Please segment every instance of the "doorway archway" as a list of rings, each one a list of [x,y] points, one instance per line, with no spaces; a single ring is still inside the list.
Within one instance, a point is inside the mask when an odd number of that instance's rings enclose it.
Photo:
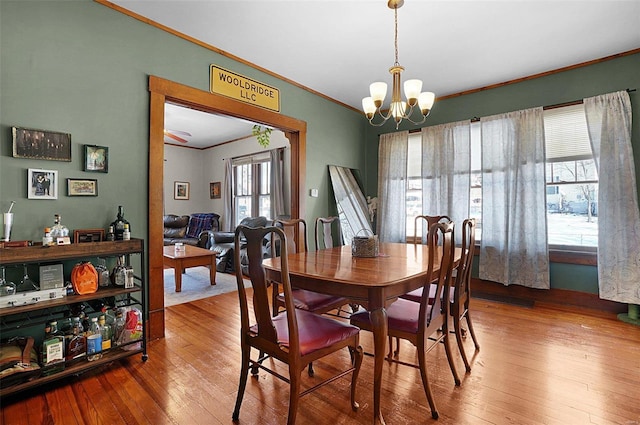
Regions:
[[[149,76],[150,108],[148,214],[148,307],[147,334],[151,340],[164,337],[163,252],[163,196],[164,164],[164,106],[166,101],[206,112],[210,112],[245,119],[276,128],[284,132],[290,143],[291,149],[291,214],[293,218],[304,217],[304,184],[306,173],[306,122],[289,117],[226,97],[207,92],[154,76]]]

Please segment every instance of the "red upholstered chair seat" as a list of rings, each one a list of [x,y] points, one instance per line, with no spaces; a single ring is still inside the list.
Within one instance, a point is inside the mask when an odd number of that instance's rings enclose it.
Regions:
[[[294,297],[294,303],[296,308],[315,312],[321,311],[324,312],[334,309],[336,305],[343,305],[348,303],[347,299],[340,297],[328,295],[301,289],[293,289],[292,293]],[[282,294],[278,296],[278,301],[284,304],[284,297]]]
[[[295,309],[296,316],[298,324],[298,330],[300,342],[300,354],[304,356],[315,351],[328,347],[338,342],[356,335],[359,331],[358,327],[323,316],[308,312],[303,310]],[[282,312],[273,318],[273,323],[277,333],[279,345],[283,348],[289,348],[289,337],[286,312]],[[251,330],[257,334],[257,325],[252,325]]]
[[[386,309],[388,318],[388,326],[389,330],[395,330],[405,332],[416,333],[418,330],[418,320],[420,304],[415,302],[400,298],[393,303]],[[370,330],[372,327],[368,311],[361,311],[351,315],[351,323],[361,328]],[[429,316],[432,305],[427,306],[427,317]]]
[[[401,298],[415,302],[419,303],[421,299],[422,295],[422,287],[401,296]],[[433,305],[433,299],[435,298],[435,294],[437,289],[437,285],[432,283],[429,290],[429,303]],[[451,286],[450,291],[450,299],[452,303],[454,300],[455,288]]]

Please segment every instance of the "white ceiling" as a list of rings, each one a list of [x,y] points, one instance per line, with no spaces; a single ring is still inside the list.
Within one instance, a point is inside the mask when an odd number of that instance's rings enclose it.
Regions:
[[[398,10],[399,63],[405,68],[402,79],[419,78],[424,82],[423,90],[432,91],[441,96],[512,80],[640,48],[640,0],[592,0],[492,0],[406,0],[404,6]],[[392,82],[388,70],[394,61],[394,14],[384,0],[308,0],[286,1],[252,0],[111,0],[116,4],[154,21],[220,49],[357,109],[361,109],[361,99],[368,95],[368,85],[374,81]]]

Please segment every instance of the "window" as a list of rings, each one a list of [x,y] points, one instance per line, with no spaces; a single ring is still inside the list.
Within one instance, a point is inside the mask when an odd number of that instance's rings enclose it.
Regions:
[[[553,246],[596,247],[598,234],[597,213],[598,178],[589,139],[583,103],[569,106],[545,110],[544,115],[546,160],[547,213],[548,243]]]
[[[546,192],[547,204],[548,244],[554,248],[571,247],[596,247],[598,234],[597,217],[598,178],[589,139],[584,108],[582,104],[544,110],[546,162]],[[414,217],[422,213],[421,152],[421,133],[409,134],[408,146],[406,212],[407,218],[407,236],[412,238],[414,231]],[[472,122],[471,127],[471,143],[469,216],[477,219],[476,239],[480,241],[482,232],[482,183],[481,160],[481,122]]]
[[[249,217],[264,216],[269,218],[271,214],[270,187],[271,168],[270,163],[268,158],[252,157],[254,158],[243,158],[234,163],[234,208],[235,224],[238,225],[242,219]]]
[[[421,137],[420,133],[409,134],[408,143],[407,168],[406,216],[406,235],[413,238],[415,225],[415,217],[422,214],[422,177],[421,162],[422,154]],[[418,228],[418,235],[420,235],[422,229]]]

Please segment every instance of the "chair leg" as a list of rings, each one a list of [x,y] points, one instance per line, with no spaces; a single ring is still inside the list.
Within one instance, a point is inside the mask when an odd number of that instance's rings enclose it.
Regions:
[[[462,334],[461,321],[459,315],[454,315],[453,318],[454,332],[458,348],[459,351],[465,365],[465,369],[467,373],[471,371],[471,367],[466,354],[463,344],[462,338]]]
[[[393,357],[397,358],[399,354],[400,346],[400,339],[396,337],[396,349],[394,352],[393,347],[393,338],[390,336],[388,337],[389,341],[389,346],[388,359],[392,361]]]
[[[418,358],[419,368],[425,393],[430,407],[433,419],[438,419],[439,415],[433,396],[428,379],[427,370],[426,357],[425,359],[426,348],[423,343],[418,345],[417,349],[418,351]]]
[[[251,367],[251,373],[253,377],[258,378],[259,371],[259,367],[255,364]],[[262,364],[262,359],[264,355],[264,352],[260,351],[259,354],[258,359],[259,359],[258,363]]]
[[[469,332],[470,332],[475,346],[475,350],[478,351],[480,350],[480,346],[477,339],[476,335],[474,331],[473,325],[470,316],[468,308],[465,313],[465,317],[468,324]]]
[[[239,384],[235,407],[232,416],[233,421],[235,422],[239,420],[239,411],[242,403],[243,397],[245,390],[248,377],[249,368],[250,360],[250,347],[243,347],[242,354],[242,364]]]
[[[350,353],[352,360],[352,364],[356,369],[352,372],[351,393],[351,402],[352,410],[356,412],[359,408],[359,405],[356,401],[356,385],[360,369],[363,359],[363,355],[364,355],[362,347],[358,346],[359,347],[349,347]]]
[[[288,417],[287,421],[287,425],[295,425],[298,405],[299,400],[300,386],[300,370],[294,370],[290,367],[290,397]]]
[[[445,326],[443,330],[443,341],[445,348],[446,355],[454,378],[455,385],[460,387],[461,383],[460,379],[458,376],[454,361],[450,344],[448,331]]]
[[[308,376],[313,377],[314,375],[314,371],[312,362],[308,364]]]

